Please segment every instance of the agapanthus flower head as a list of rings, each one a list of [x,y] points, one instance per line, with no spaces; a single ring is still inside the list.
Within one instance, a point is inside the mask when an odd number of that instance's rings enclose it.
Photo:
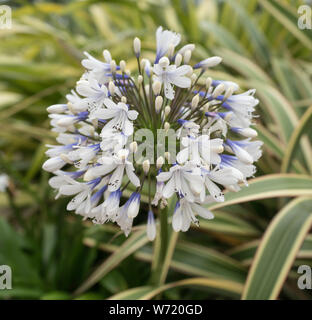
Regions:
[[[57,145],[49,145],[46,154],[49,158],[43,165],[44,169],[55,174],[48,183],[57,191],[57,196],[72,196],[66,208],[100,225],[109,221],[117,223],[126,236],[130,233],[133,224],[140,211],[146,215],[148,239],[153,240],[156,236],[156,217],[166,207],[171,199],[175,198],[176,206],[172,216],[172,226],[175,231],[187,231],[191,224],[199,225],[198,216],[205,219],[212,219],[213,215],[206,207],[207,203],[224,201],[224,190],[239,191],[241,183],[247,185],[247,179],[255,174],[256,168],[254,164],[261,156],[262,141],[253,140],[257,135],[256,129],[251,128],[255,108],[259,101],[254,97],[255,89],[238,94],[239,86],[234,82],[205,78],[207,69],[214,67],[223,61],[220,57],[210,57],[195,64],[191,63],[195,44],[187,44],[177,49],[181,39],[180,34],[158,27],[156,34],[156,51],[154,63],[143,57],[140,39],[134,38],[134,54],[138,63],[138,71],[130,73],[124,60],[117,64],[107,49],[103,51],[104,61],[99,60],[86,53],[86,58],[82,62],[85,71],[73,90],[66,96],[67,103],[51,105],[47,110],[50,114],[52,130],[58,134]],[[159,137],[169,137],[167,143]],[[174,148],[167,147],[173,140]]]

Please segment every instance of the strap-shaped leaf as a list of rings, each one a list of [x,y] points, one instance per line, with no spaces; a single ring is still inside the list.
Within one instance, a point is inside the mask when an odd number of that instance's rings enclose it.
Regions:
[[[268,198],[283,197],[306,196],[312,196],[312,177],[306,175],[286,174],[272,174],[250,180],[248,187],[244,187],[237,193],[232,192],[230,193],[226,193],[225,197],[226,201],[218,203],[210,204],[207,206],[211,209],[218,209],[230,205],[240,203]]]
[[[305,46],[311,50],[312,48],[312,40],[310,35],[309,37],[309,32],[305,32],[299,29],[297,23],[298,16],[296,15],[296,11],[290,6],[286,3],[279,0],[259,0],[260,4],[269,12],[271,13],[274,18],[275,18],[291,33]]]
[[[294,200],[284,207],[275,217],[270,224],[266,231],[254,258],[246,283],[242,297],[244,299],[276,299],[281,289],[301,245],[312,223],[312,198],[306,198],[302,197]]]
[[[149,241],[146,236],[146,232],[145,229],[140,231],[133,233],[115,252],[98,267],[80,287],[75,291],[74,295],[80,295],[91,287],[96,283],[106,274],[119,264],[122,261],[129,256],[134,252],[145,245]]]
[[[171,283],[158,287],[146,286],[134,288],[124,291],[109,298],[109,300],[146,300],[151,299],[160,293],[173,288],[183,287],[187,286],[208,288],[211,291],[220,293],[220,291],[232,297],[237,297],[242,291],[242,285],[238,283],[228,280],[220,279],[198,278],[191,278]]]
[[[173,252],[173,256],[167,261],[165,259],[165,264],[170,263],[170,268],[184,274],[203,277],[228,279],[237,283],[243,284],[245,280],[247,272],[246,268],[242,266],[239,262],[217,251],[204,246],[192,243],[188,241],[179,241]],[[152,262],[152,248],[149,243],[134,253],[134,257],[140,260],[148,262]],[[100,243],[98,247],[102,250],[110,252],[115,252],[119,251],[118,246],[104,243]],[[94,246],[95,242],[90,238],[86,238],[84,243],[89,246]],[[167,269],[168,265],[163,266]]]
[[[288,172],[290,168],[291,164],[292,161],[299,147],[299,142],[302,135],[310,130],[311,130],[312,112],[312,105],[305,113],[300,120],[297,127],[295,129],[292,134],[286,149],[285,155],[283,159],[281,171],[284,172]]]
[[[255,241],[248,242],[238,246],[228,251],[227,250],[227,254],[236,260],[240,261],[243,265],[249,266],[252,262],[252,260],[260,243],[260,240],[253,240]],[[297,254],[296,259],[311,259],[312,257],[312,235],[308,235],[304,241],[298,253]]]

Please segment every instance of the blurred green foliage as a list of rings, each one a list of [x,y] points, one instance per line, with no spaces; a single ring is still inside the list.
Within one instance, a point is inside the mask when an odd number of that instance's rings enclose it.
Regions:
[[[312,191],[311,111],[312,101],[312,30],[300,30],[297,25],[297,8],[304,2],[280,0],[240,0],[232,1],[210,0],[91,0],[69,1],[7,1],[12,8],[13,29],[0,29],[0,172],[6,172],[10,178],[10,185],[6,193],[0,193],[0,264],[11,265],[13,274],[13,290],[0,290],[0,298],[76,299],[140,298],[162,297],[166,299],[220,299],[225,298],[268,299],[311,299],[311,293],[297,289],[297,267],[301,264],[312,265],[311,203]],[[256,88],[259,102],[258,135],[264,142],[264,154],[258,165],[258,175],[263,177],[254,179],[247,190],[226,197],[226,203],[213,207],[216,218],[212,221],[201,221],[201,226],[183,234],[170,233],[166,261],[157,284],[150,280],[150,272],[157,264],[156,250],[159,243],[150,244],[145,237],[144,218],[140,219],[132,235],[127,240],[114,225],[93,226],[65,210],[67,199],[54,200],[54,195],[48,184],[49,175],[41,170],[46,143],[53,143],[54,135],[50,132],[46,106],[64,101],[64,96],[72,88],[82,72],[80,61],[84,50],[100,58],[103,48],[109,49],[116,60],[125,59],[131,70],[135,65],[132,50],[133,36],[141,37],[145,57],[153,57],[155,31],[158,25],[180,32],[184,43],[195,43],[197,48],[193,57],[194,61],[212,55],[223,56],[223,65],[210,72],[211,78],[235,80],[243,89]]]

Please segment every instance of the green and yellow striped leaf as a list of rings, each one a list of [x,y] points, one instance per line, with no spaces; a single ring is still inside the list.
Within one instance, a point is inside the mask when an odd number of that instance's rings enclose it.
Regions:
[[[237,283],[230,280],[219,279],[201,278],[191,278],[171,283],[158,287],[146,286],[130,289],[110,297],[109,300],[147,300],[151,299],[161,293],[170,289],[189,286],[194,287],[210,289],[212,292],[223,293],[231,297],[237,297],[242,291],[242,285]]]
[[[211,209],[217,209],[231,205],[241,203],[269,198],[282,197],[308,196],[312,196],[312,177],[306,175],[286,174],[272,174],[250,180],[248,187],[243,187],[239,192],[235,193],[233,192],[225,194],[225,202],[210,204],[207,207]]]
[[[299,249],[311,226],[312,222],[312,198],[306,198],[302,197],[294,200],[284,207],[274,218],[267,229],[257,251],[247,278],[242,297],[244,299],[276,299],[281,289]]]

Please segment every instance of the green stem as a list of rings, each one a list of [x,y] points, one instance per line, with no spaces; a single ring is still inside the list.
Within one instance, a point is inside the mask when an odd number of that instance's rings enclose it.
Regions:
[[[160,227],[159,237],[158,239],[159,243],[155,245],[154,252],[154,258],[152,270],[151,282],[155,285],[159,285],[160,283],[163,265],[166,258],[168,247],[168,209],[167,207],[162,210],[161,209],[159,216],[160,220],[159,229]]]

